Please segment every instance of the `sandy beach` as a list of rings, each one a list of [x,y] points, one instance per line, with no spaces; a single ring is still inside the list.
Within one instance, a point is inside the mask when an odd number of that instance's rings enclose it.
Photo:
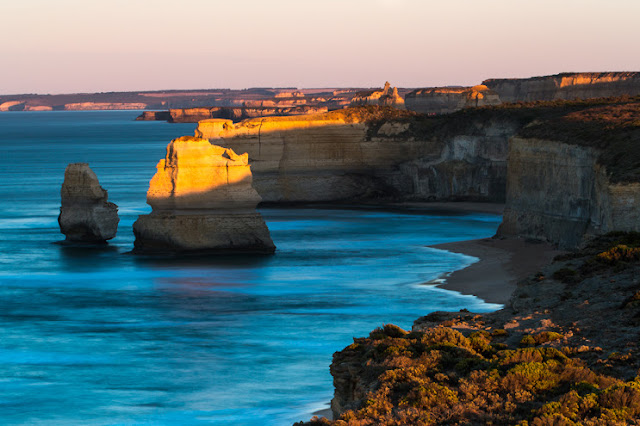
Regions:
[[[463,241],[434,245],[430,247],[477,257],[479,261],[464,269],[456,271],[446,277],[446,281],[441,286],[447,289],[475,295],[490,303],[507,303],[516,286],[517,282],[539,271],[551,262],[555,256],[563,253],[550,244],[526,241],[521,239],[505,239],[489,238],[485,239]]]

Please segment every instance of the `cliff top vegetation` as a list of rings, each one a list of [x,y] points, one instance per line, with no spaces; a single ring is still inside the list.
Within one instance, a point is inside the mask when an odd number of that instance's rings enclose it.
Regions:
[[[335,421],[314,418],[308,425],[392,425],[469,424],[564,425],[637,424],[640,414],[640,390],[638,334],[640,321],[640,287],[634,278],[640,271],[640,234],[615,233],[602,237],[580,252],[558,258],[552,265],[519,285],[509,306],[502,311],[481,315],[468,312],[431,314],[416,321],[411,333],[390,324],[376,329],[367,337],[354,339],[354,343],[335,355],[331,369],[341,414]]]

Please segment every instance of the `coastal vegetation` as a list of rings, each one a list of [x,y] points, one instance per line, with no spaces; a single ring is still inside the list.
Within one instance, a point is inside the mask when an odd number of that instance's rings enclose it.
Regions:
[[[640,233],[612,233],[597,239],[582,250],[559,257],[546,269],[519,284],[509,306],[496,313],[481,315],[465,312],[453,313],[437,312],[417,320],[411,332],[392,325],[386,325],[371,332],[368,337],[354,339],[354,343],[336,354],[331,368],[336,388],[334,407],[339,407],[339,417],[332,421],[314,418],[307,425],[404,425],[459,424],[586,425],[637,424],[640,414],[640,359],[638,351],[638,325],[640,321],[640,285],[635,277],[640,276]]]

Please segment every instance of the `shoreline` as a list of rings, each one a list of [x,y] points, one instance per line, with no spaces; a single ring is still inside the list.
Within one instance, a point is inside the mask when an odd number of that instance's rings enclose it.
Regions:
[[[545,266],[549,265],[556,256],[564,253],[548,243],[515,239],[484,238],[473,240],[460,241],[427,246],[428,247],[466,255],[478,258],[480,260],[464,268],[453,272],[441,278],[445,281],[437,284],[442,288],[476,296],[488,303],[507,304],[517,286],[518,282],[542,270]]]

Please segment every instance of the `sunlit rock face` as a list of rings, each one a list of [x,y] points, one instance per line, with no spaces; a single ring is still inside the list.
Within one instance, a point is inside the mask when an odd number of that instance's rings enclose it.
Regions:
[[[501,100],[497,93],[484,85],[480,85],[472,87],[463,87],[457,88],[442,87],[419,89],[407,94],[405,102],[407,109],[421,113],[438,114],[450,113],[462,109],[472,107],[477,107],[500,104]]]
[[[498,93],[502,102],[520,102],[583,99],[628,95],[632,96],[640,94],[640,72],[604,72],[600,73],[568,73],[523,79],[490,79],[483,82],[488,87]]]
[[[389,82],[386,82],[384,88],[381,90],[375,90],[356,93],[351,101],[350,106],[361,106],[370,105],[389,106],[401,109],[405,109],[405,100],[399,95],[396,87],[392,88]]]
[[[134,224],[135,252],[203,252],[210,251],[229,252],[233,251],[270,253],[276,250],[265,223],[255,209],[261,198],[252,186],[252,177],[247,154],[237,155],[233,150],[214,145],[203,139],[192,137],[181,137],[168,144],[166,157],[157,164],[157,172],[151,180],[146,202],[152,207],[152,214],[140,216]]]
[[[66,236],[67,241],[76,242],[89,242],[93,243],[104,242],[115,237],[119,221],[117,205],[108,201],[107,191],[100,186],[97,176],[86,163],[74,163],[68,165],[65,171],[65,176],[61,191],[61,210],[58,220],[61,232]]]

